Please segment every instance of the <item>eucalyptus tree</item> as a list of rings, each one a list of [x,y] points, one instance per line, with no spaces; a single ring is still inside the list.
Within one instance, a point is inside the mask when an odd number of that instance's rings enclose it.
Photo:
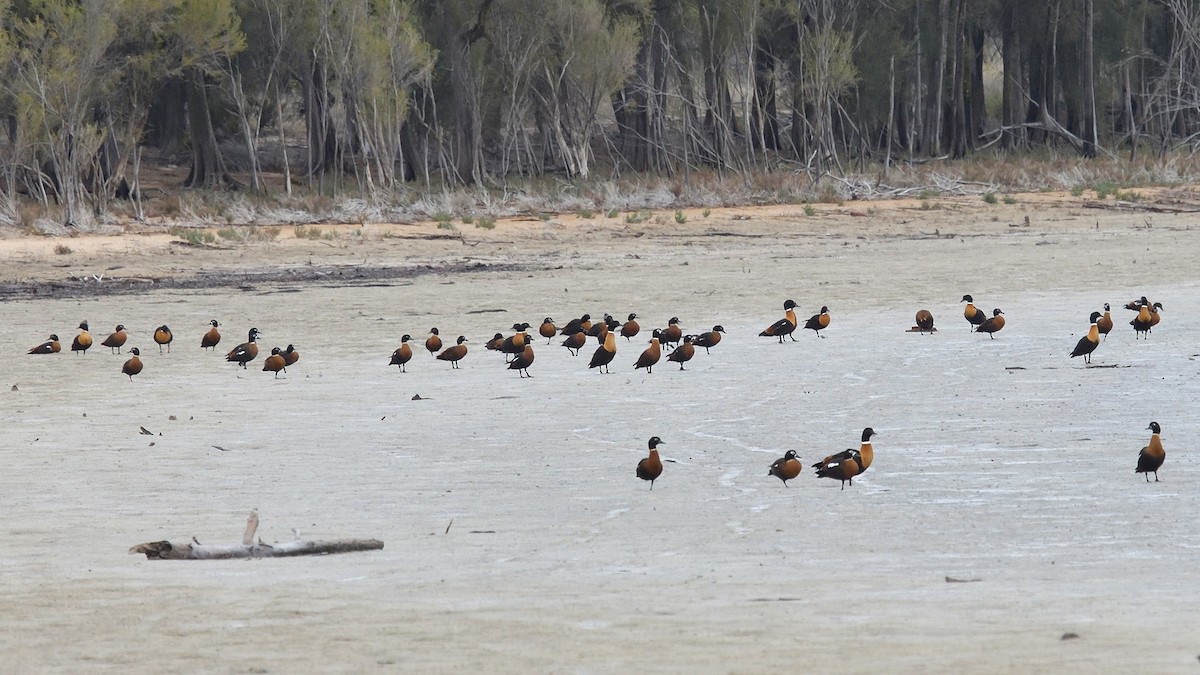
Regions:
[[[64,210],[63,219],[67,225],[83,224],[90,219],[89,198],[83,175],[103,141],[104,129],[94,118],[94,106],[115,80],[109,50],[119,31],[107,3],[100,0],[33,0],[21,14],[9,9],[4,23],[8,29],[10,64],[4,85],[19,143],[11,144],[20,154],[9,160],[22,164],[27,183],[45,206],[58,201]]]

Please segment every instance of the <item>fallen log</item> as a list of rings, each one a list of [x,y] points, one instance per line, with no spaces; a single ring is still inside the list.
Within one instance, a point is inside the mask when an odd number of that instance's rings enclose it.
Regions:
[[[375,539],[306,540],[268,544],[259,540],[255,543],[255,535],[258,525],[258,514],[254,510],[249,516],[241,544],[221,545],[203,545],[194,538],[190,543],[177,544],[167,541],[147,542],[130,548],[129,554],[144,554],[148,559],[171,560],[235,559],[248,558],[287,557],[310,555],[321,555],[383,549],[384,543]]]

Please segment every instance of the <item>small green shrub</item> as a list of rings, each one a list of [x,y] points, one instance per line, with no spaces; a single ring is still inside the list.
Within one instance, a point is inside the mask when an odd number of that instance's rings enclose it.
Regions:
[[[985,192],[982,198],[985,203],[990,204],[997,204],[998,200],[994,192]]]
[[[676,210],[674,216],[675,222],[678,224],[684,224],[687,222],[687,218],[685,214],[680,210]]]
[[[481,229],[490,230],[494,229],[496,226],[496,222],[494,218],[484,216],[479,218],[478,222],[476,223],[476,227]]]
[[[579,218],[584,219],[591,219],[594,217],[594,213],[590,210],[586,209],[582,209],[577,214]]]
[[[1118,192],[1118,187],[1114,184],[1110,182],[1100,182],[1093,186],[1097,199],[1103,200],[1109,196]]]
[[[1085,191],[1085,187],[1081,185],[1076,185],[1071,188],[1070,193],[1073,197],[1081,197]]]
[[[616,208],[612,208],[605,214],[609,218],[616,218],[619,214],[619,210]]]
[[[810,204],[804,204],[803,209],[805,216],[811,217],[816,215],[816,209]]]
[[[461,222],[468,225],[474,223],[474,218],[472,215],[468,214],[461,217]]]
[[[1013,205],[1017,203],[1017,199],[1011,195],[1005,195],[1003,198],[1003,203],[1007,205]]]
[[[708,218],[711,214],[711,209],[707,208],[705,208],[702,212],[702,217],[704,218]]]

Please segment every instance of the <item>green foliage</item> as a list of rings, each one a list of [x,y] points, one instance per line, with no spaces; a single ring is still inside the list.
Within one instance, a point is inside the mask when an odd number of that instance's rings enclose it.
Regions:
[[[594,213],[587,209],[581,209],[577,214],[579,218],[584,219],[591,219],[594,217]]]
[[[476,224],[476,227],[480,229],[491,230],[496,227],[496,222],[494,218],[485,216],[480,218]]]
[[[996,204],[998,201],[997,197],[995,193],[990,191],[983,194],[982,198],[985,203],[990,204]]]
[[[711,209],[707,208],[704,208],[702,212],[702,217],[707,218],[709,217],[711,213]]]
[[[1013,205],[1017,204],[1017,200],[1015,196],[1011,195],[1005,195],[1003,198],[1003,203],[1007,205]]]
[[[1073,197],[1081,197],[1086,189],[1084,185],[1076,185],[1071,188],[1070,193]]]
[[[1106,181],[1102,181],[1096,183],[1093,187],[1097,199],[1102,200],[1106,199],[1110,195],[1115,193],[1119,190],[1118,186],[1114,183]]]
[[[676,210],[674,216],[675,222],[678,224],[684,224],[687,222],[687,218],[685,214],[680,210]]]
[[[612,208],[606,213],[606,217],[610,218],[610,219],[619,217],[619,210],[616,208]]]
[[[806,217],[811,217],[816,215],[816,209],[810,204],[803,204],[803,211]]]

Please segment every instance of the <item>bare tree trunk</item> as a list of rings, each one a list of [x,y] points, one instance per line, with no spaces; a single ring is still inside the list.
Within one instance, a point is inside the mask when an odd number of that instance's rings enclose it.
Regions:
[[[938,16],[940,20],[939,41],[939,49],[935,68],[936,84],[931,113],[928,118],[930,129],[927,135],[931,140],[930,148],[932,156],[939,156],[942,152],[943,118],[943,104],[945,88],[945,76],[950,16],[950,0],[940,0]]]
[[[1089,157],[1095,157],[1098,143],[1098,134],[1096,126],[1096,97],[1094,77],[1094,41],[1093,37],[1094,23],[1094,0],[1084,0],[1084,52],[1082,56],[1082,81],[1084,97],[1082,136],[1084,141],[1084,156]]]
[[[1006,129],[1003,133],[1002,146],[1009,149],[1017,147],[1020,143],[1023,132],[1015,128],[1021,120],[1021,105],[1022,101],[1017,84],[1021,76],[1020,53],[1020,33],[1016,27],[1017,7],[1014,3],[1004,11],[1004,27],[1002,31],[1002,46],[1001,50],[1002,60],[1002,112],[1001,123]]]
[[[187,109],[192,152],[192,167],[184,183],[185,187],[194,188],[237,187],[236,181],[229,175],[217,143],[211,117],[207,92],[207,86],[203,72],[194,68],[189,71],[187,78]]]
[[[463,183],[470,184],[482,183],[484,173],[482,147],[482,122],[474,71],[471,61],[471,47],[485,35],[485,22],[494,0],[483,0],[473,25],[465,27],[451,38],[449,49],[455,130],[455,179]]]

